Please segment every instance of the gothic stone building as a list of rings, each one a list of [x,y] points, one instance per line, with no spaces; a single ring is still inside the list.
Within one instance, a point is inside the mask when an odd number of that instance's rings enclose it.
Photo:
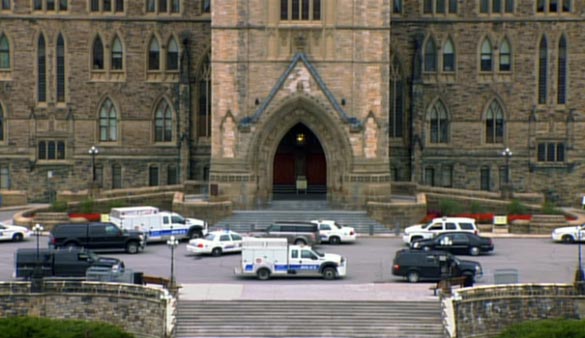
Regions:
[[[310,193],[324,193],[332,204],[360,208],[368,201],[389,198],[394,180],[462,189],[490,191],[543,192],[571,203],[585,188],[585,137],[578,132],[584,125],[583,106],[585,29],[585,4],[572,0],[279,0],[190,0],[0,0],[0,190],[26,190],[31,200],[43,200],[50,190],[83,190],[93,181],[104,189],[180,184],[190,180],[208,182],[213,196],[232,200],[237,207],[247,208],[270,201],[276,192],[295,191],[297,182]],[[100,151],[96,155],[89,152],[93,145]]]

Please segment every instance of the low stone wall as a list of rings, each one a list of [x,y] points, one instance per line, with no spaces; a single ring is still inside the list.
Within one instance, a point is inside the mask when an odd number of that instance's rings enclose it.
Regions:
[[[373,219],[384,225],[388,228],[397,231],[398,229],[402,230],[406,227],[420,222],[420,221],[426,214],[427,208],[424,194],[417,194],[415,202],[368,202],[366,207],[368,215]]]
[[[230,201],[211,201],[203,200],[185,201],[183,193],[179,192],[174,194],[173,203],[173,210],[179,213],[185,217],[190,217],[200,219],[207,221],[210,226],[222,219],[231,215],[233,211],[233,203]]]
[[[5,207],[25,205],[28,203],[27,200],[28,199],[26,191],[5,190],[1,190],[0,193],[0,207]]]
[[[174,330],[175,323],[176,299],[163,289],[136,285],[94,282],[55,281],[49,282],[45,280],[43,293],[30,293],[30,282],[0,282],[0,317],[31,316],[66,319],[76,319],[107,322],[118,326],[140,338],[151,338],[171,337]]]
[[[449,337],[471,337],[486,338],[495,337],[508,326],[525,321],[534,320],[559,318],[570,319],[585,319],[585,294],[579,294],[573,285],[565,284],[509,284],[507,285],[495,285],[461,289],[453,292],[452,296],[442,298],[443,320]]]

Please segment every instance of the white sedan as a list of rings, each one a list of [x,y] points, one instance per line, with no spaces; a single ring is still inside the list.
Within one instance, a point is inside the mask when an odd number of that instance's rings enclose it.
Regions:
[[[310,222],[318,225],[321,239],[322,242],[327,242],[331,244],[338,244],[342,243],[355,242],[357,235],[355,229],[351,227],[339,225],[336,221],[332,220],[314,220]]]
[[[242,236],[236,232],[225,230],[223,231],[214,231],[209,233],[203,238],[192,239],[186,247],[187,251],[194,254],[210,254],[213,256],[219,256],[224,253],[237,252],[241,252],[242,248]]]
[[[32,232],[28,228],[20,226],[9,225],[0,223],[0,240],[9,240],[17,242],[25,239],[30,237]]]
[[[585,241],[585,225],[580,225],[578,226],[564,227],[556,228],[552,233],[552,237],[553,241],[558,242],[570,243],[582,241]]]

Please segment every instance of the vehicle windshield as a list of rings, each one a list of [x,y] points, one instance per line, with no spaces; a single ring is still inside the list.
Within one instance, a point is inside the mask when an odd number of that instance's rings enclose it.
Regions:
[[[325,254],[315,249],[311,250],[320,257],[324,257],[325,255]]]
[[[179,224],[186,224],[186,222],[185,218],[180,215],[176,214],[171,215],[172,223]]]
[[[205,240],[212,241],[215,239],[215,234],[212,234],[211,233],[207,234],[204,238]]]

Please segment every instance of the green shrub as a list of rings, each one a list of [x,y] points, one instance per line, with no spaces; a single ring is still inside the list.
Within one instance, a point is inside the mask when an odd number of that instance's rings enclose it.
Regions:
[[[462,212],[463,209],[460,203],[456,201],[452,200],[440,200],[439,203],[439,208],[441,212],[442,215],[447,216],[451,216]]]
[[[83,200],[80,204],[81,213],[88,214],[93,213],[94,211],[94,200],[92,199],[85,199],[87,200]]]
[[[557,208],[555,204],[549,201],[545,201],[542,206],[541,208],[541,212],[544,214],[554,215],[557,214],[562,214],[562,212],[561,210]]]
[[[508,204],[507,209],[507,211],[509,215],[511,214],[516,215],[529,214],[528,207],[522,203],[518,200],[513,200]]]
[[[485,209],[482,204],[476,201],[472,201],[469,208],[470,208],[470,213],[474,214],[478,214],[486,212],[485,211]]]
[[[551,319],[549,320],[528,321],[512,325],[506,329],[497,336],[499,338],[585,338],[585,320],[575,320]]]
[[[57,200],[51,205],[50,210],[53,212],[64,212],[68,210],[68,202],[61,200]]]
[[[45,318],[31,317],[14,317],[10,318],[0,318],[0,327],[1,337],[6,338],[22,338],[26,337],[45,338],[133,338],[133,335],[124,331],[119,327],[106,323],[77,320],[61,320]]]

